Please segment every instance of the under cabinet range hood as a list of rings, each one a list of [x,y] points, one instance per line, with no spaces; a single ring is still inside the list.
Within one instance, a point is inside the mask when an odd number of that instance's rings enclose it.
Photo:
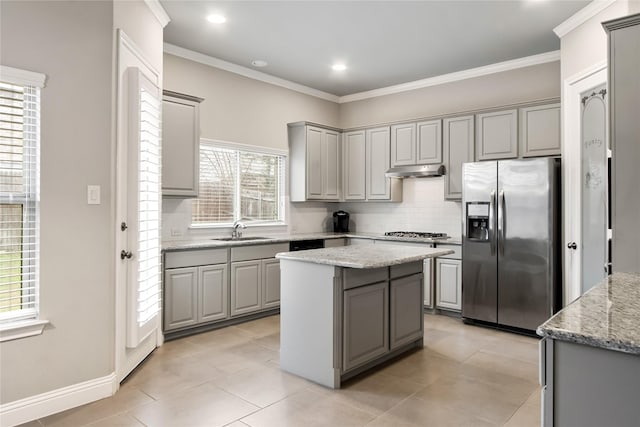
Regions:
[[[413,177],[417,178],[438,177],[445,174],[445,167],[441,164],[436,164],[434,165],[422,165],[400,166],[390,168],[385,174],[386,177],[405,178]]]

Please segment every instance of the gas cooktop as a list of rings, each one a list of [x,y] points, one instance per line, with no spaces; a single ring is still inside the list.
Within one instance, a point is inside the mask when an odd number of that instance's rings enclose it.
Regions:
[[[442,239],[447,239],[450,237],[446,233],[426,232],[420,232],[398,231],[393,231],[391,232],[385,232],[385,236],[401,237],[412,238],[421,238]]]

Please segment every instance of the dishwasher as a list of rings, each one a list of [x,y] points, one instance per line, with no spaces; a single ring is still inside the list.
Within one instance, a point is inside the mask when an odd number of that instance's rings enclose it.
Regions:
[[[323,248],[325,247],[324,243],[324,239],[307,239],[309,240],[304,240],[290,241],[289,248],[290,251],[297,251],[313,249]]]

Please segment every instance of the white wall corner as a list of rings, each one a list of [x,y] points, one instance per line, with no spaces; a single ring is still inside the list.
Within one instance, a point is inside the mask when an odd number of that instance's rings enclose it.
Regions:
[[[169,23],[171,19],[163,7],[158,0],[144,0],[145,3],[160,23],[163,28]]]
[[[553,29],[556,35],[561,38],[581,25],[617,1],[618,0],[595,0],[589,4]]]
[[[4,427],[15,426],[89,403],[101,399],[112,396],[118,390],[118,383],[114,372],[109,375],[90,380],[37,395],[0,405],[0,425]]]

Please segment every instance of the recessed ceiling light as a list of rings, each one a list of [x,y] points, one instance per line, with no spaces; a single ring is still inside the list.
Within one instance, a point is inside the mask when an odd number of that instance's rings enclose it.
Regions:
[[[219,24],[225,23],[227,18],[222,15],[218,14],[213,14],[208,16],[207,15],[207,20],[212,23]]]
[[[257,59],[258,60],[253,60],[251,64],[256,67],[264,67],[268,65],[268,64],[266,61]]]
[[[332,66],[332,69],[335,71],[343,71],[347,69],[346,65],[341,63],[337,63]]]

